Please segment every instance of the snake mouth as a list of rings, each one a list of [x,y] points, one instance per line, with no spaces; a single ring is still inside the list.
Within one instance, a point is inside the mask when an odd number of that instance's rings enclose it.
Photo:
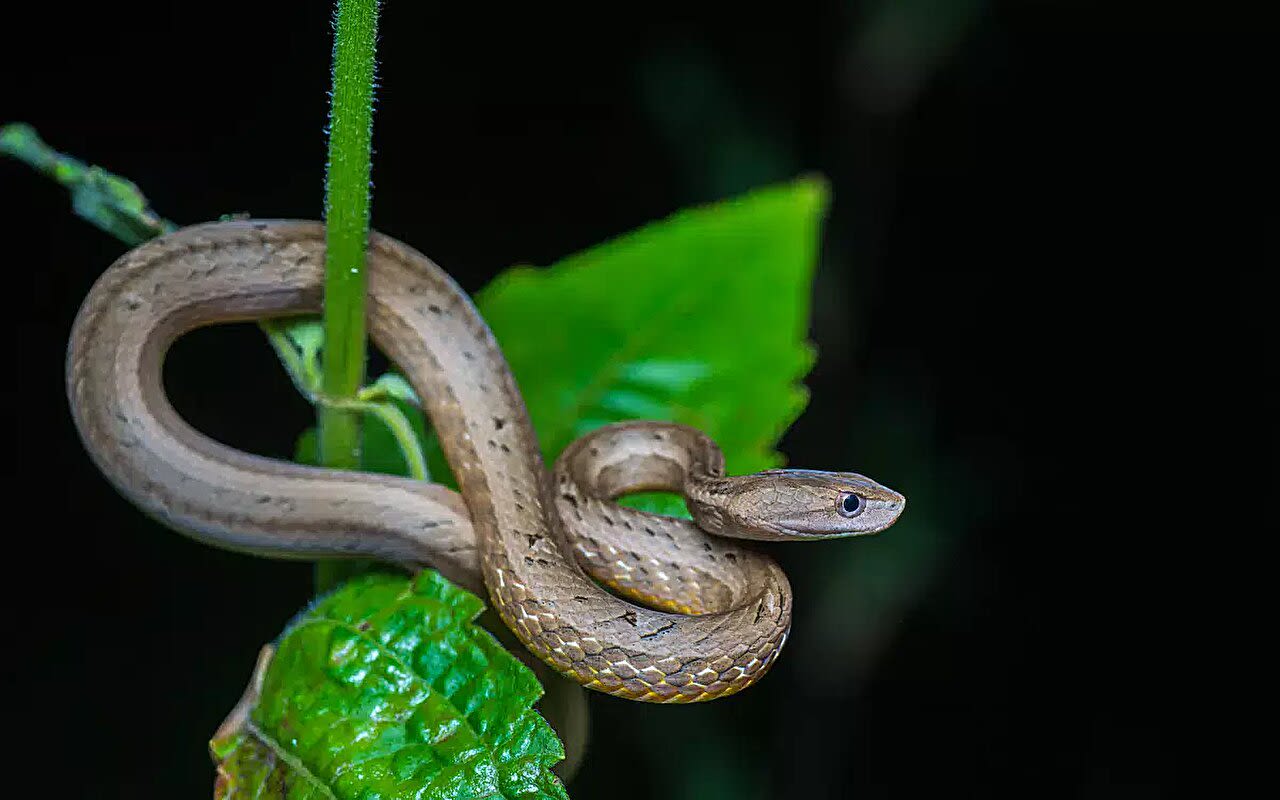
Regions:
[[[824,540],[872,535],[884,529],[880,528],[869,530],[831,530],[809,531],[796,529],[779,525],[772,528],[778,536],[799,540]]]

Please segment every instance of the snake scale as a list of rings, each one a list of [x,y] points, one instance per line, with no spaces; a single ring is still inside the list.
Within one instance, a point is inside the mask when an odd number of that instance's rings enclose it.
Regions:
[[[573,443],[548,472],[521,396],[495,339],[464,292],[425,256],[386,235],[371,234],[367,253],[369,333],[412,382],[439,437],[461,490],[384,475],[314,468],[242,453],[193,430],[172,408],[161,385],[164,355],[177,336],[203,325],[318,312],[321,308],[325,239],[319,222],[242,220],[192,226],[145,243],[116,260],[89,292],[72,327],[66,373],[71,410],[83,442],[96,464],[122,494],[148,514],[177,531],[219,547],[274,557],[310,559],[363,556],[412,567],[430,565],[458,584],[488,595],[502,620],[537,658],[586,687],[633,700],[688,703],[730,695],[754,683],[770,668],[786,640],[793,597],[785,575],[773,561],[721,537],[803,540],[879,532],[895,522],[906,501],[899,494],[857,474],[788,470],[726,477],[721,453],[712,440],[690,427],[658,422],[621,423],[599,429]],[[652,489],[684,493],[695,522],[646,514],[612,502],[622,494]]]

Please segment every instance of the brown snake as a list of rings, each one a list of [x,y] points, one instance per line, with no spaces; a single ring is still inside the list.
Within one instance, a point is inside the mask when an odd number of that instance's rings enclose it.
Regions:
[[[313,468],[243,453],[213,441],[184,423],[168,402],[160,379],[165,352],[178,335],[207,324],[318,312],[321,308],[325,239],[320,222],[238,221],[193,226],[148,242],[125,254],[103,274],[84,301],[73,328],[66,367],[70,405],[83,441],[97,465],[129,500],[171,528],[219,547],[275,557],[314,559],[361,555],[412,567],[428,564],[468,589],[487,592],[503,621],[537,657],[586,687],[634,700],[687,703],[730,695],[756,682],[773,664],[790,627],[792,599],[786,576],[772,560],[719,538],[809,539],[879,532],[895,522],[906,501],[898,494],[858,474],[783,470],[727,478],[717,445],[694,428],[644,421],[607,426],[571,444],[548,475],[517,384],[489,330],[465,294],[428,258],[392,238],[373,233],[367,253],[369,330],[373,340],[403,370],[422,400],[460,486],[460,495],[435,484],[382,475]],[[611,502],[624,493],[649,490],[682,492],[697,523],[642,513]]]

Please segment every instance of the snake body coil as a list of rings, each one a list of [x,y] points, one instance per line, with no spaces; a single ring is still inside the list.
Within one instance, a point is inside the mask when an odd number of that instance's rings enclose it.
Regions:
[[[487,592],[504,623],[543,661],[586,687],[637,700],[686,703],[729,695],[755,682],[769,669],[786,639],[791,617],[791,591],[776,563],[717,537],[803,539],[877,532],[893,523],[905,503],[901,496],[857,474],[784,470],[728,478],[714,442],[687,426],[642,422],[608,426],[572,444],[548,475],[519,390],[493,337],[464,293],[428,258],[387,236],[372,234],[367,254],[370,336],[404,372],[419,394],[459,483],[461,496],[438,485],[381,475],[312,468],[237,452],[195,431],[174,412],[161,386],[163,356],[174,339],[199,325],[319,312],[323,287],[324,231],[320,222],[238,221],[193,226],[147,243],[122,256],[96,283],[75,320],[67,360],[68,397],[81,438],[100,469],[131,502],[178,531],[223,548],[286,558],[370,557],[410,566],[428,564],[468,589]],[[698,524],[621,508],[611,501],[620,494],[653,488],[683,492]],[[640,603],[634,604],[602,589],[595,580]]]

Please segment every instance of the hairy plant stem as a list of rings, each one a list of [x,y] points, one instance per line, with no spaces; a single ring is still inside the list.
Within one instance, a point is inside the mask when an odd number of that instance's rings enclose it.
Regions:
[[[329,143],[325,203],[326,239],[326,269],[324,311],[323,393],[330,402],[319,405],[319,455],[322,465],[339,469],[361,468],[360,440],[361,411],[344,403],[355,399],[364,380],[366,356],[366,292],[365,253],[369,231],[372,117],[378,11],[378,0],[338,0],[335,21]],[[365,567],[347,562],[320,562],[316,571],[317,590],[324,590]]]

